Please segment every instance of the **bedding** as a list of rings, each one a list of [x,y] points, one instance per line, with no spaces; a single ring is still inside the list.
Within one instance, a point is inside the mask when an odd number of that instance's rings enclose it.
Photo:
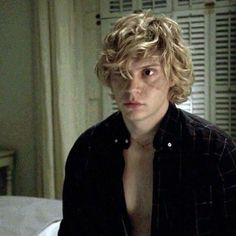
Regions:
[[[0,235],[5,236],[56,236],[59,228],[60,222],[62,218],[62,202],[59,200],[54,200],[41,198],[14,196],[0,196]]]

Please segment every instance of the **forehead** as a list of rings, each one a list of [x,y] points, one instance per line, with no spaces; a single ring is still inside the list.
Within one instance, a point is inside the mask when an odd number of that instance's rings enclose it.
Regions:
[[[129,69],[142,68],[142,67],[151,66],[156,66],[160,65],[160,57],[156,55],[154,56],[153,56],[142,58],[133,58],[129,61],[128,66]]]

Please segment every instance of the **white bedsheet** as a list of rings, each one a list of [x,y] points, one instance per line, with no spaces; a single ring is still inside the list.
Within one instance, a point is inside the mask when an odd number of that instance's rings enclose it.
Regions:
[[[61,221],[57,221],[59,222],[55,222],[46,227],[42,232],[37,235],[39,236],[57,236],[58,234],[58,232],[60,224]]]
[[[61,201],[57,200],[53,200],[40,198],[27,197],[9,196],[0,196],[0,236],[34,236],[38,235],[43,236],[52,236],[57,235],[57,231],[59,227],[60,221],[62,218],[62,205]]]

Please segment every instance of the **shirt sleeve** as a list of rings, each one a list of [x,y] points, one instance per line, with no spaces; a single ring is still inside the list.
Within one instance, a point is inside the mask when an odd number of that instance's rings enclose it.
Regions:
[[[236,226],[235,222],[236,216],[236,143],[232,140],[227,140],[229,139],[225,140],[224,149],[222,153],[222,155],[220,159],[219,169],[220,177],[221,175],[224,191],[224,214],[225,224],[227,235],[235,235],[236,231]]]
[[[88,138],[83,134],[75,143],[71,150],[67,159],[65,170],[65,177],[63,191],[63,218],[60,227],[58,235],[60,236],[64,236],[79,235],[77,236],[95,235],[94,232],[96,232],[96,211],[92,208],[94,204],[93,201],[95,201],[93,192],[91,187],[92,185],[89,181],[86,173],[87,173],[88,162],[90,153],[89,149],[90,149]]]

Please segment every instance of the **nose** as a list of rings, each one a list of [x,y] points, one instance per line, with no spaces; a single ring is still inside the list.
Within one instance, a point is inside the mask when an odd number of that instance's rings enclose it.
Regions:
[[[129,93],[140,93],[141,91],[141,81],[139,81],[139,79],[135,77],[132,77],[132,79],[128,79],[127,84],[126,91]]]

